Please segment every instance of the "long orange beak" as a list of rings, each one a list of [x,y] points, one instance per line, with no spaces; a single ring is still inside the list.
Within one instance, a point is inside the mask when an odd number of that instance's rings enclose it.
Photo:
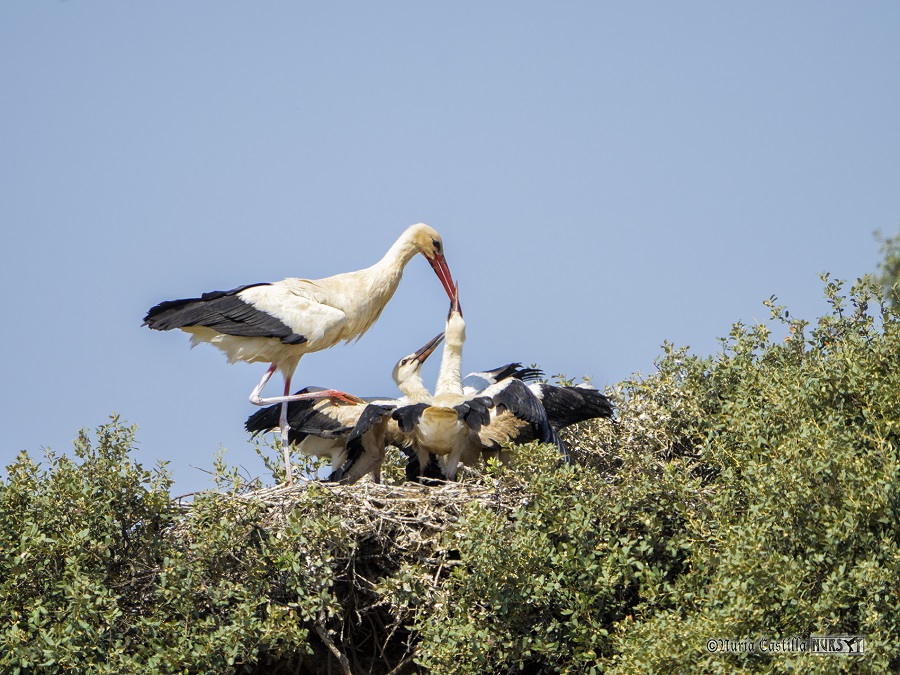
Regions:
[[[450,300],[453,301],[455,293],[455,288],[451,273],[444,255],[442,254],[437,254],[431,259],[426,258],[440,280]]]
[[[415,358],[422,363],[432,354],[444,338],[444,333],[442,332],[427,343],[415,353]]]

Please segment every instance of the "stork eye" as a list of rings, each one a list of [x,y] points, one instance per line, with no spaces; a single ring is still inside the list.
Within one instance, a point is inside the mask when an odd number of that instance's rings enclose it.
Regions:
[[[436,253],[441,253],[442,248],[442,244],[439,240],[433,239],[432,238],[432,242]]]

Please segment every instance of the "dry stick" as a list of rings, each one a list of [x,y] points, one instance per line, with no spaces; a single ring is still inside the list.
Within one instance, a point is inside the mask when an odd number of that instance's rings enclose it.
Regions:
[[[343,655],[327,634],[321,624],[317,623],[316,622],[315,627],[316,632],[336,657],[341,665],[345,675],[353,675],[347,657]]]

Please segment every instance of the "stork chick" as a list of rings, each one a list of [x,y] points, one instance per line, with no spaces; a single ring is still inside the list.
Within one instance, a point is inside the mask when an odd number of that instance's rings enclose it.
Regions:
[[[380,466],[385,454],[386,443],[401,443],[396,424],[390,420],[390,415],[397,406],[431,400],[431,395],[424,386],[420,368],[444,338],[441,333],[415,352],[400,359],[393,369],[392,376],[402,394],[402,398],[377,397],[360,399],[360,403],[340,404],[327,399],[305,399],[288,402],[289,443],[305,455],[331,458],[332,470],[329,480],[352,483],[371,471],[376,482],[380,479]],[[254,435],[278,430],[280,405],[276,404],[260,410],[249,417],[244,427]],[[297,393],[325,390],[308,387]]]
[[[471,464],[479,459],[483,451],[497,450],[504,442],[524,443],[529,441],[554,442],[554,434],[548,423],[546,413],[534,395],[521,380],[509,377],[489,387],[478,395],[465,394],[462,382],[462,352],[465,341],[465,323],[459,309],[458,296],[453,299],[445,331],[445,344],[433,401],[400,407],[391,414],[403,432],[410,433],[421,471],[428,467],[430,455],[436,455],[443,473],[449,481],[455,479],[459,462]]]

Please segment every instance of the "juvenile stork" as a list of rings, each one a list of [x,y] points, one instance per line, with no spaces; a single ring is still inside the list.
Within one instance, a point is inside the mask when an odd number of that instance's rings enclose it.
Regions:
[[[613,414],[614,408],[609,398],[587,383],[571,386],[552,385],[541,381],[544,375],[540,369],[530,367],[526,368],[520,363],[511,363],[492,370],[470,373],[463,381],[465,393],[469,395],[481,394],[489,387],[508,378],[514,378],[528,383],[528,387],[541,403],[546,412],[549,424],[557,432],[573,424],[595,418],[610,418]],[[564,445],[560,440],[559,446],[567,460],[569,459]]]
[[[612,417],[614,410],[612,402],[602,393],[588,384],[581,384],[574,386],[560,386],[539,382],[532,382],[528,386],[538,399],[546,411],[549,423],[554,430],[558,431],[573,424],[591,419]]]
[[[350,342],[361,337],[377,319],[399,285],[404,267],[417,254],[421,253],[431,265],[451,300],[454,295],[454,286],[439,233],[422,223],[409,227],[390,248],[383,258],[369,268],[316,280],[289,278],[276,282],[245,285],[230,290],[205,293],[200,297],[162,302],[148,311],[143,324],[157,330],[180,329],[190,334],[192,347],[204,341],[224,351],[229,361],[264,362],[272,364],[249,396],[252,404],[260,406],[281,403],[280,427],[287,482],[291,483],[287,412],[287,403],[305,399],[328,398],[357,403],[357,398],[331,388],[289,395],[291,379],[300,359],[304,354],[329,348],[342,341]],[[276,370],[280,370],[284,379],[283,396],[261,398],[261,392]]]
[[[463,380],[463,391],[466,396],[476,398],[484,393],[490,387],[510,378],[524,381],[546,411],[548,422],[553,432],[553,440],[566,463],[572,462],[567,448],[557,432],[573,424],[591,419],[612,417],[614,409],[608,398],[590,385],[562,386],[553,385],[540,381],[544,375],[542,370],[531,367],[523,367],[521,363],[515,362],[490,370],[469,373]],[[429,457],[423,473],[419,457],[413,454],[407,465],[407,480],[415,480],[419,477],[444,479],[436,457]]]
[[[401,359],[394,367],[392,377],[403,395],[399,400],[386,397],[362,399],[361,403],[343,405],[334,403],[329,399],[304,399],[288,403],[289,443],[305,455],[331,458],[332,470],[329,480],[352,484],[371,471],[376,482],[380,479],[380,468],[387,444],[402,445],[406,439],[399,433],[397,424],[390,419],[391,412],[399,406],[431,400],[431,393],[425,388],[421,374],[422,365],[444,338],[442,332],[416,352]],[[279,412],[280,406],[276,404],[260,410],[249,417],[244,427],[254,435],[279,429]],[[298,393],[321,390],[317,388],[307,388]]]
[[[466,394],[463,389],[461,369],[463,347],[465,340],[465,324],[455,296],[447,322],[444,349],[433,401],[414,404],[397,408],[392,414],[402,432],[410,434],[421,471],[427,470],[430,455],[436,455],[442,473],[449,480],[455,479],[459,462],[470,464],[476,462],[484,451],[498,450],[504,442],[524,443],[534,440],[556,444],[557,438],[548,422],[546,412],[530,389],[519,379],[507,377],[477,394]]]
[[[542,370],[530,367],[523,367],[521,363],[515,362],[491,370],[471,372],[462,380],[463,390],[466,395],[473,395],[481,392],[488,387],[501,381],[511,377],[527,382],[538,382],[544,375]]]

